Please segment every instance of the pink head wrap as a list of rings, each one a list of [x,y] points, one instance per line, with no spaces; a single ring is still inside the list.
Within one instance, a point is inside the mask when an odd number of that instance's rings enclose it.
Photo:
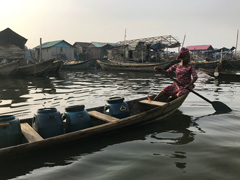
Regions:
[[[181,59],[185,57],[186,56],[190,56],[189,49],[183,47],[183,49],[182,47],[177,57],[177,59]]]

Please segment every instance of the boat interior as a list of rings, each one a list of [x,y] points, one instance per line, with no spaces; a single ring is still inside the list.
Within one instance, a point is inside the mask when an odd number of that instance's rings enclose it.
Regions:
[[[127,123],[134,119],[141,118],[141,114],[145,116],[146,112],[152,111],[157,108],[158,111],[167,106],[171,102],[167,102],[168,97],[163,97],[158,101],[148,101],[147,97],[141,98],[137,100],[132,100],[125,103],[124,98],[118,97],[113,97],[110,102],[106,101],[109,106],[107,110],[106,106],[88,109],[86,111],[89,117],[89,123],[87,127],[83,127],[79,126],[80,127],[77,131],[90,131],[94,128],[102,127],[102,125],[123,122]],[[34,118],[20,120],[20,124],[22,137],[22,143],[30,143],[40,141],[44,139],[50,137],[43,137],[39,131],[40,127],[36,128],[33,123],[35,122]],[[72,132],[68,132],[68,129],[69,124],[68,120],[63,118],[63,114],[61,114],[60,123],[63,130],[59,135],[65,135],[68,133],[70,134]],[[45,128],[51,132],[53,129],[52,124],[49,124],[49,127]],[[112,113],[109,114],[109,109],[112,108]],[[113,112],[117,112],[119,114],[113,114]],[[85,117],[85,114],[80,115]],[[71,125],[76,127],[76,124]],[[151,99],[154,97],[152,95]],[[45,121],[48,123],[49,121]]]

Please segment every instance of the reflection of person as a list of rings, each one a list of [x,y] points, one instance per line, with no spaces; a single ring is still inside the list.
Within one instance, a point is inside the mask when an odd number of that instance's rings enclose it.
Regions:
[[[165,94],[172,97],[173,98],[179,97],[189,92],[188,89],[192,89],[195,87],[194,83],[197,79],[198,77],[195,69],[193,65],[191,64],[190,63],[190,54],[188,49],[183,47],[181,49],[177,58],[181,60],[180,63],[173,65],[168,69],[166,71],[157,66],[154,67],[154,71],[159,71],[163,73],[169,74],[173,72],[175,72],[177,77],[177,81],[181,83],[184,87],[180,85],[175,82],[173,84],[166,87],[152,100],[157,100],[161,95]]]

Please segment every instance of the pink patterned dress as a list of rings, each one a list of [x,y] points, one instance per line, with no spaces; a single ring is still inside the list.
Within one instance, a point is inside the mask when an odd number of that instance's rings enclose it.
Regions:
[[[185,66],[181,66],[180,64],[176,64],[172,66],[166,71],[169,74],[175,71],[176,72],[177,80],[178,81],[183,84],[186,85],[188,85],[191,81],[192,80],[191,78],[197,77],[197,74],[195,69],[193,65]],[[179,97],[189,92],[188,90],[174,82],[173,84],[166,87],[162,90],[168,95],[171,96],[176,95]],[[196,86],[194,85],[192,85],[188,88],[192,89]]]

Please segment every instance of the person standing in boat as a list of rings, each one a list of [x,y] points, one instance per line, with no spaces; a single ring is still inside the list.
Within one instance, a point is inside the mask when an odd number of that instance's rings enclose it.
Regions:
[[[177,60],[181,59],[180,63],[172,65],[171,67],[166,70],[166,71],[161,68],[157,66],[154,67],[154,71],[158,71],[165,74],[170,74],[173,72],[175,72],[177,77],[177,81],[184,85],[184,86],[185,87],[181,86],[175,82],[172,84],[166,87],[156,96],[155,96],[153,100],[157,100],[160,97],[165,94],[172,98],[176,98],[181,96],[189,92],[188,88],[189,89],[193,89],[195,87],[194,83],[198,78],[196,71],[193,65],[191,64],[190,63],[190,54],[188,49],[183,47],[180,51],[177,57]]]

